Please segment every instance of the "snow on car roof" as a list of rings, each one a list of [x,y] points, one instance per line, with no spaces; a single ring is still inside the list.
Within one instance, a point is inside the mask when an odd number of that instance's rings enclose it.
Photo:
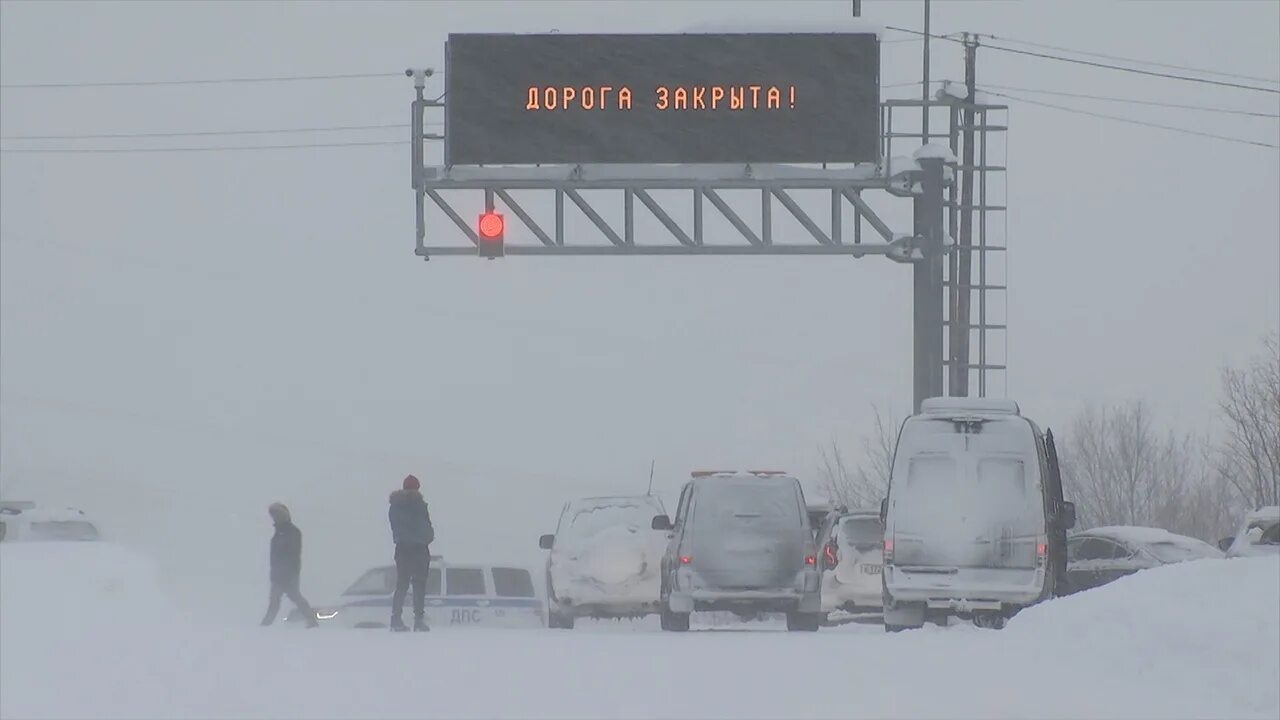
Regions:
[[[1246,523],[1258,521],[1280,521],[1280,506],[1265,506],[1249,513],[1246,517]]]
[[[1103,526],[1082,531],[1076,535],[1090,535],[1101,536],[1116,540],[1138,544],[1171,543],[1182,545],[1192,544],[1198,547],[1207,544],[1198,539],[1174,533],[1164,529],[1138,526]]]
[[[62,522],[75,521],[90,522],[84,512],[76,508],[70,507],[46,507],[38,506],[31,509],[24,510],[18,515],[22,520],[30,522]]]

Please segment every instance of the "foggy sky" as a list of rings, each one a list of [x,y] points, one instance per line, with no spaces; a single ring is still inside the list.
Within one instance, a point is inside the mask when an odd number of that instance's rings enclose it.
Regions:
[[[265,570],[266,503],[288,501],[307,538],[304,583],[322,597],[389,555],[385,496],[408,471],[422,476],[446,556],[540,562],[535,542],[570,496],[643,491],[651,459],[668,504],[691,468],[767,466],[813,475],[818,446],[837,436],[852,454],[876,404],[900,418],[911,405],[910,270],[880,258],[438,259],[426,264],[414,256],[408,146],[250,152],[101,155],[4,154],[0,174],[0,494],[76,504],[97,512],[115,536],[149,547],[191,587],[225,579],[229,603],[255,604]],[[1212,432],[1219,368],[1248,359],[1280,321],[1280,153],[1013,103],[1009,142],[1010,333],[1007,393],[1044,426],[1063,426],[1082,403],[1146,399],[1169,427]],[[1,3],[0,80],[6,83],[168,79],[385,72],[441,63],[448,32],[669,32],[716,21],[848,21],[849,2],[194,3]],[[394,77],[320,82],[70,89],[3,89],[0,110],[3,135],[307,127],[408,122],[411,82]],[[1280,4],[1272,2],[936,2],[934,32],[974,31],[1091,51],[1268,77],[1280,77]],[[979,83],[1277,112],[1277,96],[1139,76],[979,50]],[[1209,132],[1278,143],[1276,120],[1098,103],[1026,94],[1033,99]],[[44,143],[40,147],[182,146],[404,139],[408,130],[355,133]],[[920,78],[920,43],[885,44],[881,74],[886,85]],[[919,28],[918,2],[866,2],[869,21]],[[932,77],[963,78],[958,44],[933,43]],[[457,243],[456,228],[435,213],[430,237]],[[776,238],[805,231],[775,211]],[[900,205],[885,214],[906,230]]]

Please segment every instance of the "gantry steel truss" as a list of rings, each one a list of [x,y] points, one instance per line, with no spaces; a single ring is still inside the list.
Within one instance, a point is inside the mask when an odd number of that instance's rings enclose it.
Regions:
[[[505,242],[505,256],[801,255],[878,256],[915,265],[915,400],[948,393],[968,394],[968,373],[976,371],[979,396],[988,394],[988,373],[1006,368],[988,359],[989,333],[1006,331],[1005,323],[988,323],[989,294],[1005,291],[1006,284],[989,281],[987,258],[1006,247],[988,242],[988,215],[1005,209],[988,203],[987,178],[1005,168],[987,164],[988,133],[1007,129],[987,123],[988,114],[1006,106],[972,103],[940,93],[930,109],[946,112],[950,121],[943,130],[925,135],[894,116],[919,116],[925,103],[920,100],[882,102],[882,163],[839,168],[775,165],[594,165],[515,167],[425,166],[425,142],[445,137],[423,134],[425,110],[445,105],[422,97],[426,72],[413,73],[417,95],[412,107],[412,183],[416,199],[416,255],[423,258],[478,254],[479,238],[473,221],[481,210],[503,209],[527,229],[536,243]],[[867,194],[913,199],[913,227],[895,231],[863,196]],[[469,243],[427,243],[427,201],[435,205]],[[512,194],[515,190],[550,192],[555,214],[549,224],[540,223]],[[729,204],[722,192],[755,191],[757,223],[749,222]],[[574,205],[598,233],[594,238],[567,237],[566,204]],[[814,218],[790,193],[824,191],[829,216]],[[583,192],[613,190],[611,216],[621,207],[622,219],[611,223]],[[637,203],[655,218],[667,234],[640,236],[636,231]],[[779,237],[774,230],[773,214],[779,208],[797,221],[806,232]],[[913,138],[914,150],[932,142],[949,147],[950,155],[918,152],[911,158],[892,154]],[[723,217],[735,233],[717,232],[711,243],[704,232],[704,216],[711,211]],[[655,197],[656,191],[681,191],[688,205],[677,211],[668,196]],[[967,140],[976,144],[975,162],[963,164],[957,160]],[[977,331],[978,358],[970,359],[968,342],[955,341]],[[452,191],[479,191],[458,208]],[[969,321],[968,306],[975,293],[979,310],[976,324]],[[683,225],[672,216],[692,209],[692,222]],[[962,188],[980,188],[976,199]]]

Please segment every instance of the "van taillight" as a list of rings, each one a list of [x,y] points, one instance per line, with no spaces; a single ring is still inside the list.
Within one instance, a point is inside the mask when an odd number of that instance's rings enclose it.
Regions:
[[[691,564],[692,560],[691,556],[687,555],[683,555],[679,557],[681,565],[687,565]]]
[[[885,538],[883,542],[883,562],[887,564],[891,563],[893,559],[893,540],[890,538]]]
[[[1038,543],[1036,547],[1037,555],[1039,557],[1043,557],[1047,555],[1047,543]]]
[[[816,556],[812,555],[805,555],[805,564],[811,566],[816,565]]]

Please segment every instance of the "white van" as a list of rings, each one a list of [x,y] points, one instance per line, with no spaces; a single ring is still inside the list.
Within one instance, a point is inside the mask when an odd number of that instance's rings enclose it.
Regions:
[[[880,511],[885,521],[883,587],[885,629],[889,631],[922,626],[927,615],[942,621],[951,615],[973,619],[978,626],[1002,627],[1005,620],[1022,608],[1065,591],[1066,531],[1075,525],[1075,506],[1063,500],[1059,469],[1051,433],[1043,433],[1012,401],[968,398],[935,398],[923,401],[920,412],[904,421],[895,449],[889,491]]]
[[[427,580],[425,612],[428,625],[433,628],[478,626],[487,627],[540,627],[544,626],[543,601],[528,569],[515,566],[446,563],[433,556]],[[394,564],[372,568],[362,574],[334,604],[316,606],[317,616],[323,626],[369,629],[388,629],[397,574]],[[302,623],[302,614],[295,609],[286,619],[291,623]],[[405,614],[412,615],[412,589],[405,598]]]

